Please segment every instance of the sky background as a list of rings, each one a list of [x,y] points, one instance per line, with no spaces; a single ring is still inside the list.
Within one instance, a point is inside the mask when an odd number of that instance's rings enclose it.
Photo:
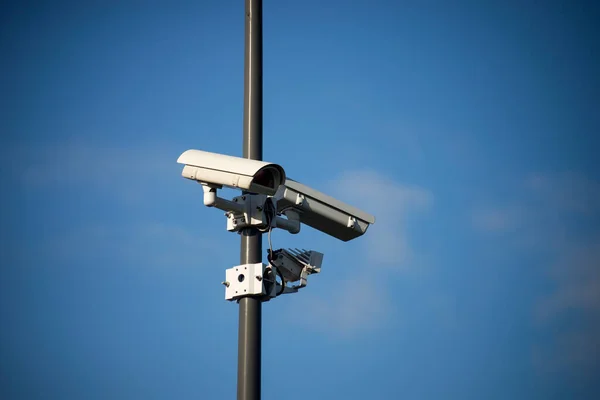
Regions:
[[[303,247],[325,252],[323,269],[301,293],[279,298],[263,305],[263,399],[600,399],[600,173],[597,160],[600,146],[600,8],[591,1],[270,1],[264,1],[264,159],[284,165],[288,176],[376,215],[377,220],[365,236],[345,244],[305,226],[298,236],[275,230],[273,247]],[[223,213],[202,206],[202,188],[183,178],[176,157],[189,148],[242,156],[244,8],[242,1],[216,1],[3,2],[0,12],[0,396],[5,399],[223,399],[236,397],[238,305],[224,301],[224,270],[239,263],[239,237],[227,231]]]

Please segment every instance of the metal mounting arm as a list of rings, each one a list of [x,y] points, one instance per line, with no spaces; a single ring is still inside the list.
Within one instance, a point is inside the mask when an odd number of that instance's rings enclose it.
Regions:
[[[202,183],[204,194],[204,205],[208,207],[214,207],[225,211],[228,218],[228,231],[238,231],[250,226],[266,227],[267,221],[264,212],[266,206],[267,196],[259,194],[248,194],[236,197],[231,201],[217,196],[217,190],[220,186]],[[292,209],[282,211],[286,218],[279,216],[274,216],[271,222],[271,227],[283,229],[293,234],[300,233],[301,224],[299,211]]]
[[[298,212],[294,210],[290,209],[283,212],[287,219],[277,216],[274,220],[274,227],[284,229],[292,234],[296,234],[300,232],[300,217]]]
[[[218,197],[216,191],[217,191],[217,187],[207,185],[203,183],[204,199],[204,205],[208,207],[214,207],[226,211],[243,212],[245,208],[243,204],[239,204],[222,198]]]

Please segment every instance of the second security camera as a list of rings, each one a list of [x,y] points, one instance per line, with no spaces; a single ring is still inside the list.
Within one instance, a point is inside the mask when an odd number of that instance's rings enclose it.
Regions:
[[[231,156],[192,149],[181,154],[177,162],[185,165],[182,172],[183,177],[206,184],[219,187],[224,186],[246,190],[252,193],[271,195],[275,194],[279,186],[285,182],[286,178],[284,169],[277,164]]]
[[[300,183],[288,178],[284,185],[280,186],[275,196],[278,213],[293,209],[298,215],[300,222],[343,241],[348,241],[363,235],[369,226],[375,222],[375,217],[365,212]]]

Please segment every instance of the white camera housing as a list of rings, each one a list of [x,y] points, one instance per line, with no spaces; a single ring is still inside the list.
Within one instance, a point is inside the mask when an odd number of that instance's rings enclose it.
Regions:
[[[288,179],[279,188],[274,196],[276,200],[278,214],[291,209],[298,211],[300,222],[305,224],[343,241],[348,241],[365,234],[370,224],[375,223],[375,217],[354,207],[344,203],[296,181]]]
[[[181,154],[177,162],[185,165],[182,171],[183,177],[216,187],[224,186],[241,189],[253,193],[269,195],[274,195],[280,185],[284,183],[286,179],[285,171],[280,165],[272,163],[192,149]]]

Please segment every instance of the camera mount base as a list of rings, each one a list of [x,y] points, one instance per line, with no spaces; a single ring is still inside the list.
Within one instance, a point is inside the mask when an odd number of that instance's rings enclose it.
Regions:
[[[227,230],[231,232],[238,232],[249,227],[256,227],[260,229],[264,229],[268,227],[268,222],[264,210],[265,203],[267,199],[267,195],[257,194],[244,194],[244,195],[233,197],[232,202],[240,206],[240,210],[235,210],[227,211],[225,214],[227,218]]]
[[[262,297],[262,301],[267,301],[276,296],[276,291],[277,285],[275,277],[276,274],[271,267],[261,263],[253,263],[235,266],[226,270],[226,279],[222,284],[226,287],[225,294],[225,299],[231,301],[237,300],[243,297],[250,296]]]

